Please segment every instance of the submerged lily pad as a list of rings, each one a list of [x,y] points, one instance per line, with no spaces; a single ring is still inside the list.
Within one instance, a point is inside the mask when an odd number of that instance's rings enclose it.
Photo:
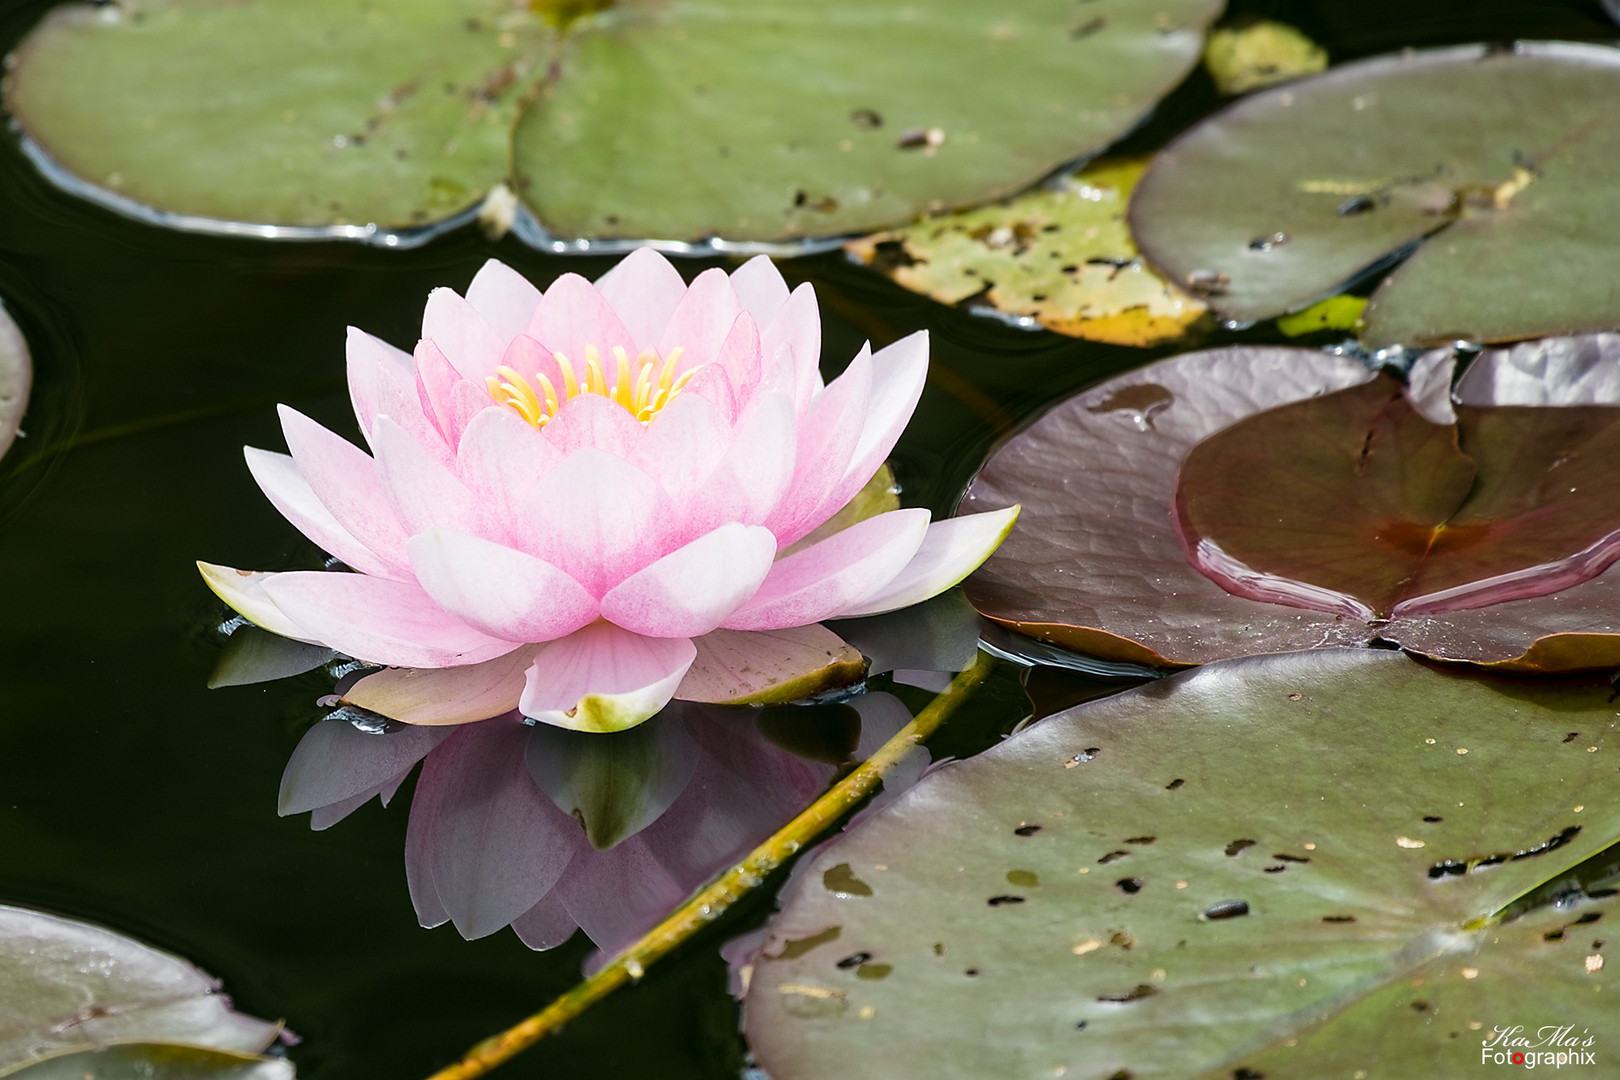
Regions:
[[[0,455],[4,454],[19,433],[19,425],[28,401],[32,370],[28,347],[19,329],[0,304]]]
[[[1109,660],[1170,667],[1253,653],[1390,641],[1436,657],[1547,671],[1620,667],[1620,499],[1611,491],[1613,443],[1620,430],[1620,334],[1543,341],[1480,354],[1449,400],[1451,354],[1440,350],[1419,361],[1409,391],[1345,357],[1307,350],[1238,348],[1188,354],[1135,371],[1064,402],[1000,450],[970,486],[963,507],[978,510],[1021,502],[1025,523],[964,586],[979,612],[1021,633]]]
[[[0,1073],[58,1055],[128,1043],[168,1043],[245,1055],[261,1053],[276,1039],[282,1027],[234,1012],[215,980],[183,960],[97,926],[26,909],[0,905]],[[139,1050],[135,1057],[150,1057],[148,1050]]]
[[[1031,319],[1049,329],[1090,340],[1129,345],[1152,345],[1181,336],[1208,311],[1204,304],[1160,278],[1143,264],[1123,220],[1130,193],[1146,166],[1145,161],[1116,161],[1093,165],[1061,183],[1000,204],[882,232],[847,243],[846,250],[866,264],[876,266],[900,284],[946,304],[959,304],[980,296],[998,312]]]
[[[1611,760],[1620,736],[1608,685],[1534,684],[1447,674],[1385,650],[1341,650],[1238,660],[1187,672],[1047,719],[977,758],[939,770],[804,867],[756,960],[745,1008],[746,1031],[761,1066],[774,1078],[1051,1076],[1297,1080],[1332,1075],[1475,1077],[1483,1044],[1502,1029],[1571,1025],[1576,1039],[1611,1031],[1614,967],[1602,961],[1616,905],[1567,888],[1564,903],[1503,922],[1502,912],[1620,838]]]
[[[1620,116],[1609,104],[1620,97],[1620,50],[1577,44],[1521,44],[1508,51],[1474,46],[1372,59],[1246,98],[1177,139],[1159,156],[1134,198],[1129,219],[1143,252],[1174,281],[1192,283],[1228,319],[1249,322],[1297,310],[1417,247],[1378,287],[1367,310],[1364,339],[1373,345],[1510,340],[1620,326],[1611,284],[1620,274],[1620,195],[1610,167],[1620,154]]]
[[[305,230],[347,226],[361,236],[369,225],[388,233],[425,225],[470,209],[505,175],[512,126],[527,88],[547,69],[556,34],[541,18],[505,0],[243,0],[144,0],[138,5],[69,4],[53,11],[13,54],[5,85],[5,103],[39,151],[74,180],[77,190],[126,212],[152,211],[201,221],[168,222],[189,225],[243,223]]]
[[[58,182],[129,213],[164,212],[168,223],[215,229],[239,223],[409,241],[408,229],[467,213],[503,179],[551,234],[574,237],[777,242],[875,229],[928,212],[1004,197],[1072,159],[1095,153],[1137,123],[1194,65],[1221,0],[1096,0],[1084,8],[1016,0],[989,9],[970,0],[831,0],[811,8],[781,0],[620,0],[616,4],[516,5],[500,0],[420,0],[382,5],[366,0],[147,0],[137,7],[70,5],[51,15],[18,49],[6,86],[7,105]],[[516,234],[551,244],[531,223]]]

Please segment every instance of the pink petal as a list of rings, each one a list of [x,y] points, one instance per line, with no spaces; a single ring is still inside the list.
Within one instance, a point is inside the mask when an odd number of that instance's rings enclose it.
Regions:
[[[722,624],[727,628],[749,630],[773,629],[814,623],[851,609],[894,579],[915,555],[923,541],[929,521],[927,510],[907,509],[875,515],[777,562],[756,594]]]
[[[394,565],[375,553],[346,530],[316,496],[290,456],[245,446],[244,455],[250,472],[269,500],[283,516],[316,545],[349,566],[366,573],[401,580],[409,580],[408,563]]]
[[[543,435],[510,409],[493,408],[481,411],[468,423],[460,442],[457,465],[460,478],[494,524],[499,524],[509,539],[521,528],[521,507],[534,486],[562,460],[561,454]]]
[[[767,256],[761,255],[749,260],[730,275],[731,284],[743,309],[750,314],[759,326],[767,326],[789,298],[789,290],[781,274]]]
[[[511,922],[512,928],[522,942],[531,949],[542,951],[557,947],[567,942],[578,927],[576,922],[553,890],[526,913]]]
[[[665,530],[672,515],[653,480],[638,468],[599,450],[586,448],[565,459],[536,483],[520,511],[524,525],[519,540],[526,551],[566,572],[597,596],[677,545]]]
[[[697,653],[690,640],[682,638],[650,638],[599,621],[541,648],[529,673],[520,709],[526,717],[561,727],[594,732],[618,731],[640,724],[666,705]]]
[[[569,401],[544,430],[544,437],[555,446],[563,456],[568,456],[581,449],[591,447],[627,460],[632,458],[645,433],[645,428],[625,407],[604,396],[592,393],[584,393]]]
[[[362,574],[334,572],[295,572],[276,575],[264,583],[265,590],[277,607],[327,645],[353,657],[375,663],[406,667],[444,667],[479,663],[510,652],[518,643],[496,639],[474,629],[437,606],[421,587]]]
[[[394,570],[387,576],[400,577],[399,571],[409,565],[404,552],[405,532],[385,492],[373,458],[295,410],[283,405],[277,407],[292,458],[315,496],[351,536]],[[378,425],[390,422],[385,418],[379,418]]]
[[[404,534],[410,537],[434,526],[477,534],[487,530],[487,517],[477,500],[455,473],[426,451],[389,417],[379,417],[372,435],[377,452],[377,472],[381,474],[386,497]]]
[[[762,377],[761,346],[757,326],[752,316],[745,312],[740,314],[717,351],[714,363],[725,371],[739,405],[752,397]]]
[[[333,719],[319,722],[306,732],[288,762],[279,788],[278,815],[286,817],[350,799],[364,793],[369,797],[416,764],[452,732],[447,728],[404,728],[384,734],[364,733],[346,721]]]
[[[729,279],[723,270],[712,268],[699,274],[677,305],[659,339],[658,352],[666,358],[675,347],[683,348],[684,354],[677,368],[682,371],[714,360],[742,310]]]
[[[388,411],[393,402],[412,384],[412,361],[409,355],[381,340],[354,327],[348,327],[346,346],[347,371],[352,403],[362,434],[369,439],[369,431],[377,414]]]
[[[583,379],[587,346],[594,346],[604,363],[611,363],[613,346],[623,346],[632,359],[638,351],[633,338],[607,300],[583,277],[572,273],[559,276],[545,292],[529,323],[527,333],[542,344],[548,353],[561,352],[569,359],[578,375]]]
[[[730,447],[704,482],[700,501],[687,505],[689,528],[700,533],[730,520],[750,525],[768,523],[791,488],[797,461],[798,432],[790,394],[784,390],[756,395],[736,424]]]
[[[873,615],[920,603],[956,585],[981,564],[1001,544],[1017,519],[1020,507],[1014,506],[992,512],[968,515],[931,523],[916,554],[893,579],[877,591],[833,617],[840,618]]]
[[[861,433],[842,483],[835,488],[823,506],[829,516],[848,502],[884,463],[914,412],[925,384],[928,364],[928,340],[926,331],[920,331],[880,350],[872,356],[873,374],[871,392]]]
[[[473,535],[432,527],[409,540],[408,549],[418,581],[436,603],[479,631],[509,641],[546,642],[573,632],[598,617],[598,603],[592,595],[561,570],[530,555]]]
[[[766,528],[731,523],[720,527],[651,563],[607,592],[601,602],[602,616],[624,629],[651,637],[691,638],[713,630],[758,589],[771,568],[776,551],[775,537]]]
[[[681,396],[699,396],[710,402],[725,424],[731,424],[737,415],[739,406],[738,397],[729,374],[722,365],[710,363],[698,368],[681,391]]]
[[[783,548],[812,531],[843,504],[828,506],[834,494],[845,486],[843,482],[863,431],[872,389],[871,353],[864,345],[846,370],[814,398],[800,423],[796,465],[789,492],[765,523],[776,535]]]
[[[416,387],[423,414],[430,420],[448,445],[455,445],[457,440],[451,433],[455,431],[453,402],[455,387],[464,381],[436,344],[427,338],[418,343],[415,353]],[[366,426],[368,433],[376,421],[374,417]]]
[[[463,378],[481,383],[485,375],[493,374],[505,349],[506,341],[470,303],[449,288],[438,288],[431,292],[424,312],[422,337],[433,341]]]
[[[806,282],[797,288],[769,322],[761,322],[761,344],[766,372],[782,371],[790,374],[794,390],[796,413],[802,418],[820,384],[821,326],[818,307],[812,286]]]
[[[649,346],[655,346],[687,287],[681,276],[664,256],[650,248],[639,248],[625,257],[595,283],[597,290],[618,314],[635,341],[635,353]]]
[[[704,482],[725,454],[733,439],[732,430],[709,401],[701,396],[683,393],[677,396],[647,425],[643,436],[629,460],[649,474],[662,488],[674,505],[692,510],[694,496],[705,488]]]
[[[515,710],[525,684],[525,672],[532,662],[536,647],[525,645],[492,660],[476,664],[443,668],[385,668],[362,677],[343,693],[340,704],[355,706],[409,725],[444,728],[482,721]]]
[[[410,580],[410,571],[403,564],[395,567],[352,536],[314,494],[291,458],[284,454],[244,447],[241,451],[248,462],[248,471],[275,508],[302,533],[324,551],[357,570],[402,581]]]
[[[466,292],[466,302],[485,318],[500,339],[509,340],[525,330],[541,297],[540,291],[519,273],[500,261],[493,259],[486,262],[475,275]]]
[[[529,729],[516,719],[499,718],[460,728],[426,760],[413,801],[407,851],[414,896],[420,887],[431,884],[432,897],[467,939],[491,934],[529,911],[557,883],[584,838],[577,824],[559,812],[532,781],[524,756]]]

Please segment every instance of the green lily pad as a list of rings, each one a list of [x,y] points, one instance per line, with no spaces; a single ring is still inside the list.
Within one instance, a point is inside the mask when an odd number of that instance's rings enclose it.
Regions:
[[[5,85],[5,104],[39,152],[73,180],[76,190],[127,212],[179,216],[185,226],[227,228],[232,222],[292,229],[287,235],[392,235],[470,210],[505,176],[511,129],[523,96],[550,61],[556,32],[537,15],[503,0],[244,0],[144,0],[138,5],[69,4],[53,11],[13,54]]]
[[[1190,284],[1228,319],[1249,323],[1297,310],[1417,247],[1377,288],[1367,309],[1364,340],[1372,345],[1511,340],[1620,326],[1611,284],[1620,274],[1620,188],[1613,183],[1611,164],[1620,154],[1620,118],[1609,104],[1620,97],[1620,50],[1577,44],[1520,44],[1509,50],[1470,46],[1372,59],[1246,98],[1180,137],[1160,155],[1133,199],[1129,218],[1140,248],[1173,281]]]
[[[876,229],[921,214],[1009,195],[1069,160],[1095,153],[1137,123],[1193,67],[1222,0],[1095,0],[1085,9],[1021,0],[988,9],[969,0],[837,0],[810,8],[781,0],[520,4],[499,0],[146,0],[138,6],[69,4],[50,15],[15,52],[4,95],[36,158],[57,183],[122,211],[187,227],[271,235],[350,235],[396,244],[422,241],[431,222],[460,223],[503,180],[540,220],[518,216],[516,235],[551,246],[552,236],[774,242]]]
[[[1620,751],[1620,723],[1607,684],[1525,683],[1435,671],[1396,652],[1344,649],[1215,663],[1046,719],[981,756],[940,770],[823,851],[803,871],[755,961],[744,1018],[758,1062],[776,1080],[830,1077],[1099,1077],[1300,1080],[1336,1075],[1474,1077],[1492,1030],[1571,1025],[1576,1038],[1612,1032],[1613,968],[1601,960],[1616,904],[1584,893],[1571,872],[1620,837],[1612,755]],[[1565,903],[1509,920],[1503,910],[1559,881]]]
[[[1206,26],[1222,8],[1221,0],[1102,0],[1085,7],[1015,0],[988,7],[970,0],[875,4],[869,0],[828,0],[810,7],[787,0],[721,0],[711,3],[624,0],[594,19],[581,20],[560,72],[520,120],[513,143],[517,189],[547,229],[559,235],[767,241],[868,231],[929,212],[979,203],[1024,188],[1065,161],[1097,152],[1133,126],[1197,62]]]
[[[881,232],[846,244],[846,250],[866,264],[876,266],[901,285],[947,304],[959,304],[981,295],[995,311],[1029,319],[1059,333],[1102,342],[1148,346],[1181,337],[1208,312],[1205,305],[1156,275],[1142,263],[1124,222],[1125,206],[1147,162],[1131,160],[1097,163],[1062,182],[1000,204]]]
[[[97,926],[26,909],[0,905],[0,1074],[44,1058],[117,1044],[162,1042],[245,1055],[259,1054],[276,1039],[282,1027],[234,1012],[215,980],[183,960]]]
[[[174,1044],[136,1043],[70,1053],[49,1058],[0,1075],[10,1080],[292,1080],[295,1074],[292,1064],[284,1059],[239,1054],[205,1048]]]
[[[19,425],[28,401],[32,370],[30,355],[26,342],[16,324],[0,304],[0,456],[5,453],[19,433]]]

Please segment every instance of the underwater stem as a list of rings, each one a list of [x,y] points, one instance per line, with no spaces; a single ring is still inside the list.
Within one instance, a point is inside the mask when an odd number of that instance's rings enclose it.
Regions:
[[[480,1077],[557,1030],[622,985],[640,979],[646,968],[698,932],[764,880],[768,875],[872,793],[881,777],[912,749],[927,739],[988,675],[995,661],[981,651],[972,665],[955,677],[949,686],[881,748],[746,857],[699,892],[601,970],[519,1024],[474,1046],[460,1061],[432,1075],[428,1080],[469,1080]]]

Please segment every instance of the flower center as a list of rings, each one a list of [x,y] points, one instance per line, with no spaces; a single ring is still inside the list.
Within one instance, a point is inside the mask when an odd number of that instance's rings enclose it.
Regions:
[[[493,401],[512,408],[537,430],[546,427],[568,401],[585,392],[602,396],[623,406],[636,420],[647,424],[680,392],[698,369],[694,367],[676,377],[675,370],[684,347],[676,347],[662,360],[654,347],[645,348],[633,362],[622,345],[612,347],[614,370],[610,380],[595,345],[586,347],[583,378],[568,357],[559,351],[553,354],[562,382],[560,390],[545,373],[535,373],[531,379],[505,364],[484,381]]]

